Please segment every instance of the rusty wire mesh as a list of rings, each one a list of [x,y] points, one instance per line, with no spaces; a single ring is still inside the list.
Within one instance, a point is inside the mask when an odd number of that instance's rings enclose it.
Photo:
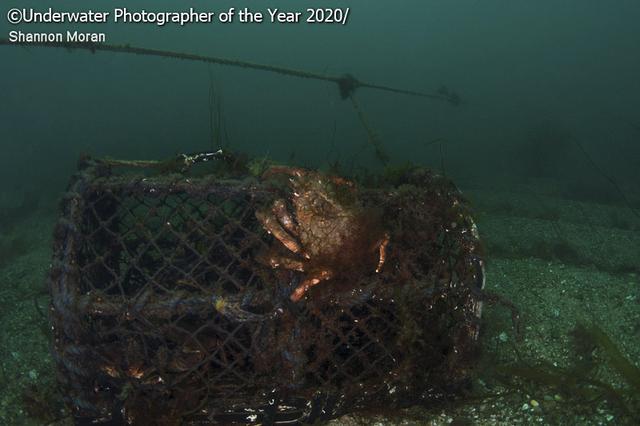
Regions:
[[[311,290],[305,300],[295,304],[287,297],[304,276],[304,272],[269,268],[257,260],[260,253],[278,243],[261,226],[254,213],[274,200],[274,189],[258,179],[187,178],[180,175],[147,177],[115,172],[98,161],[84,160],[63,201],[61,218],[55,232],[53,262],[48,284],[52,295],[51,319],[54,332],[53,350],[62,387],[77,421],[147,424],[193,422],[270,424],[294,421],[305,423],[326,420],[345,413],[425,404],[452,396],[465,386],[474,362],[480,310],[483,273],[475,227],[458,192],[448,181],[423,170],[413,170],[395,184],[362,191],[363,205],[382,210],[382,220],[391,237],[390,251],[383,273],[365,274],[349,284],[330,281]]]

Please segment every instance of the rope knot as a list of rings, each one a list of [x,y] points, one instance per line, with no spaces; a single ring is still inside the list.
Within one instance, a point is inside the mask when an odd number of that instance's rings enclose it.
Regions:
[[[362,85],[362,83],[350,74],[346,74],[336,80],[339,88],[340,94],[342,99],[346,99],[350,97],[354,93],[356,89]]]

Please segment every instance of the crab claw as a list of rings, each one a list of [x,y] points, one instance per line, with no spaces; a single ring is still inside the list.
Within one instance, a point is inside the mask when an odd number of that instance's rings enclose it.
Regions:
[[[333,275],[329,270],[323,270],[318,277],[310,278],[303,281],[293,292],[290,297],[290,300],[294,302],[298,302],[305,294],[310,288],[324,281],[331,279]]]

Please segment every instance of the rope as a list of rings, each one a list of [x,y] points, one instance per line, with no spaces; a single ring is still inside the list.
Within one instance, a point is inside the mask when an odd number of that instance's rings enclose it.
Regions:
[[[367,88],[395,93],[427,98],[449,102],[454,105],[460,104],[460,99],[456,93],[441,90],[435,93],[428,93],[391,87],[363,82],[358,80],[351,75],[347,74],[343,76],[331,76],[293,69],[232,59],[169,51],[125,45],[116,45],[97,43],[47,42],[12,42],[0,37],[0,46],[45,47],[53,48],[80,49],[88,50],[92,52],[101,51],[153,56],[202,62],[265,71],[295,77],[325,81],[337,84],[342,98],[347,99],[358,88]]]
[[[181,154],[171,159],[162,161],[154,160],[124,160],[108,158],[101,160],[102,163],[112,167],[148,168],[157,168],[164,172],[169,173],[179,172],[183,173],[187,171],[195,164],[207,162],[211,160],[217,160],[230,161],[234,160],[233,154],[229,153],[220,149],[216,151],[194,153],[192,154]]]
[[[372,147],[373,147],[376,158],[381,162],[383,166],[387,166],[389,163],[389,157],[382,147],[381,142],[377,134],[370,125],[362,109],[357,102],[352,93],[349,97],[360,121],[364,128],[367,134],[367,138]]]
[[[625,205],[636,218],[640,219],[640,213],[637,212],[631,202],[626,195],[617,182],[612,176],[608,174],[595,162],[591,156],[584,147],[580,141],[576,138],[572,138],[575,144],[576,144],[587,160],[596,171],[613,186],[620,196],[622,200]]]

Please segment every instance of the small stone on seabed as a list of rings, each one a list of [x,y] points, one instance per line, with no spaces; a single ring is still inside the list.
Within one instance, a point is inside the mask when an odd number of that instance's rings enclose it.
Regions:
[[[525,403],[524,403],[522,407],[522,410],[526,410],[525,411],[529,409],[529,404]]]

